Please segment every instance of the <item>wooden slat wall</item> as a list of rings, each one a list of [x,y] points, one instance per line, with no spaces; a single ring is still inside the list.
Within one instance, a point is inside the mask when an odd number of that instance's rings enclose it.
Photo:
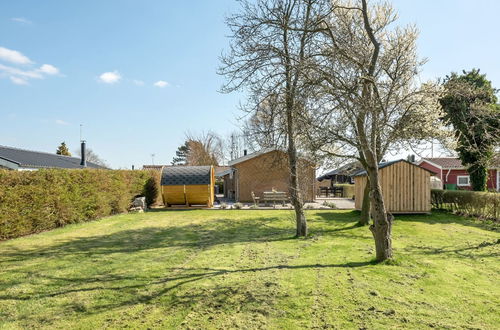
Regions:
[[[422,168],[415,166],[403,161],[401,161],[380,170],[380,182],[386,207],[390,212],[397,213],[426,213],[431,211],[430,194],[430,173]],[[366,176],[355,177],[355,208],[361,210],[363,199],[363,192],[367,181]]]
[[[166,204],[182,205],[186,203],[185,200],[185,192],[184,185],[178,185],[176,186],[162,186],[162,191],[165,205]]]

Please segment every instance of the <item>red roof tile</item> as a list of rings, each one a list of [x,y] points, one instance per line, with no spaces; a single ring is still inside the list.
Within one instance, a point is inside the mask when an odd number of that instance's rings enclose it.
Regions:
[[[445,169],[451,169],[462,168],[464,167],[461,162],[462,161],[458,158],[450,157],[443,157],[439,158],[423,158],[423,160],[427,160],[435,164],[440,166]]]

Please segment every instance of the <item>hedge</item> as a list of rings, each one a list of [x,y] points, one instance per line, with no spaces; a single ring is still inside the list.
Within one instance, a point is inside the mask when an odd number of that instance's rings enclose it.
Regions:
[[[48,230],[68,224],[89,221],[102,217],[127,211],[133,198],[138,195],[148,195],[148,204],[157,199],[146,184],[153,177],[154,173],[147,171],[106,170],[85,169],[81,170],[44,169],[36,171],[14,171],[0,170],[0,240],[12,238]]]
[[[473,191],[457,190],[445,190],[433,189],[431,192],[431,201],[434,208],[445,209],[460,214],[487,219],[500,220],[500,193],[477,192]]]
[[[347,198],[353,198],[355,194],[355,185],[351,184],[335,184],[336,187],[343,187],[343,190],[342,197]]]

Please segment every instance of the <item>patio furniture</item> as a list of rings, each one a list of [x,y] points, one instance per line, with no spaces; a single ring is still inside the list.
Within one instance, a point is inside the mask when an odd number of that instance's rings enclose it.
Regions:
[[[254,204],[254,205],[258,206],[260,201],[260,197],[255,196],[254,192],[252,190],[251,194]]]
[[[276,202],[280,202],[283,206],[289,199],[288,196],[286,192],[270,191],[268,192],[263,192],[263,199],[266,204],[266,206],[269,202],[273,202],[273,206]]]
[[[319,187],[319,197],[328,197],[328,187]]]
[[[342,197],[343,195],[343,187],[335,186],[332,189],[332,195],[335,197]]]

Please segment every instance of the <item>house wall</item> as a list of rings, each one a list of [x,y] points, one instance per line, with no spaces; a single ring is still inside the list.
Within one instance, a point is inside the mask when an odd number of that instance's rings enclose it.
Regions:
[[[462,169],[455,169],[449,170],[449,174],[448,175],[448,170],[444,169],[443,172],[443,183],[453,184],[457,184],[457,177],[460,176],[469,176],[469,174],[466,170]],[[497,189],[497,183],[496,170],[493,169],[488,171],[487,188],[490,189]],[[460,190],[461,189],[471,190],[471,186],[460,186]]]
[[[443,181],[444,184],[444,178],[442,177],[443,173],[442,174],[443,170],[442,169],[433,165],[429,163],[424,160],[423,162],[418,165],[423,168],[424,168],[433,172],[437,174],[435,175]]]
[[[395,213],[426,213],[431,211],[430,182],[430,172],[409,163],[402,161],[381,169],[379,173],[381,186],[385,204],[388,211]],[[355,208],[361,211],[363,199],[363,193],[367,180],[366,176],[359,176],[355,178]]]
[[[441,169],[437,167],[430,164],[424,160],[419,166],[427,169],[437,173],[437,176],[441,178],[443,184],[457,184],[457,176],[469,176],[468,172],[464,169]],[[489,169],[488,172],[487,188],[493,190],[498,189],[497,174],[497,169]],[[471,189],[471,187],[460,186],[460,189]]]
[[[326,187],[330,188],[331,186],[331,180],[325,180],[327,179],[321,181],[317,181],[317,188],[322,187]]]
[[[235,178],[235,182],[237,193],[236,199],[241,202],[252,202],[252,192],[262,200],[264,191],[270,191],[273,189],[289,193],[289,170],[287,157],[285,153],[278,151],[272,151],[237,164],[232,166],[236,169]],[[303,160],[299,160],[299,183],[305,201],[313,201],[315,197],[316,185],[316,172],[315,168],[310,162]]]
[[[223,179],[224,183],[224,196],[225,198],[234,199],[235,197],[235,191],[234,176],[232,176],[229,174],[225,175],[224,175]]]

